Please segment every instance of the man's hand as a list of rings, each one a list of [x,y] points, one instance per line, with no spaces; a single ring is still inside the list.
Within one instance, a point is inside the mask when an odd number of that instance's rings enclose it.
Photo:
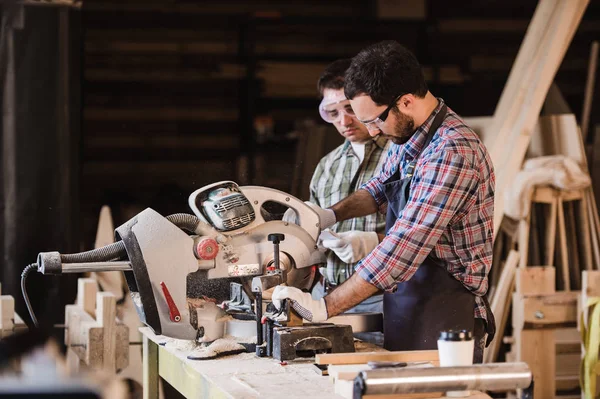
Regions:
[[[303,292],[297,288],[279,285],[275,289],[272,296],[273,304],[279,309],[281,309],[281,301],[287,299],[291,301],[291,307],[306,320],[310,322],[321,322],[327,320],[328,316],[324,299],[317,300],[313,300],[311,294]]]
[[[343,261],[347,263],[352,263],[357,262],[369,254],[379,243],[379,238],[376,232],[366,232],[354,230],[346,232],[336,233],[339,238],[330,238],[322,241],[322,246],[331,250]]]

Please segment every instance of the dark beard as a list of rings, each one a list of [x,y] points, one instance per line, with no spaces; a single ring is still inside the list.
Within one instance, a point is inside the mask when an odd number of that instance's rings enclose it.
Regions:
[[[402,145],[409,141],[416,131],[414,127],[414,119],[404,114],[396,109],[391,110],[395,113],[396,117],[396,123],[394,127],[394,136],[390,136],[391,141],[395,144]]]

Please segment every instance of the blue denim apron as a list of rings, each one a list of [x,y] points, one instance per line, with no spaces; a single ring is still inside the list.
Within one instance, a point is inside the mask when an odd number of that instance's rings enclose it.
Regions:
[[[437,340],[442,330],[474,330],[475,295],[449,273],[442,260],[434,258],[433,253],[424,260],[410,280],[397,284],[396,292],[384,294],[384,348],[390,350],[418,350],[437,349]],[[408,200],[410,192],[410,183],[420,154],[409,164],[407,176],[400,180],[400,167],[384,184],[384,192],[388,203],[386,219],[386,234],[393,226]],[[421,153],[429,144],[446,115],[447,109],[445,104],[432,122]],[[488,324],[490,328],[494,317],[485,300],[488,316],[492,322]],[[488,336],[488,343],[494,337]],[[489,334],[491,329],[487,328]]]

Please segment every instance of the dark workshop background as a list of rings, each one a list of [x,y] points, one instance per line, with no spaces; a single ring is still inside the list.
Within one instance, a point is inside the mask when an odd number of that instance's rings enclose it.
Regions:
[[[464,116],[492,115],[536,5],[536,0],[369,0],[241,1],[116,0],[112,1],[85,1],[81,8],[53,5],[28,5],[21,11],[2,2],[2,45],[0,54],[3,97],[2,250],[3,265],[0,276],[4,292],[17,297],[19,314],[26,315],[19,289],[19,272],[43,250],[76,251],[92,248],[101,205],[110,205],[117,226],[145,207],[151,207],[162,213],[189,212],[187,196],[198,187],[224,179],[277,188],[306,199],[307,183],[316,161],[342,139],[318,117],[316,81],[324,66],[341,57],[352,57],[365,46],[384,39],[394,39],[412,49],[422,63],[431,91]],[[575,115],[580,116],[591,41],[600,37],[600,1],[592,0],[555,80]],[[36,310],[58,320],[52,313],[74,298],[75,288],[71,280],[31,278]],[[600,123],[596,94],[588,145],[595,148],[595,125]]]

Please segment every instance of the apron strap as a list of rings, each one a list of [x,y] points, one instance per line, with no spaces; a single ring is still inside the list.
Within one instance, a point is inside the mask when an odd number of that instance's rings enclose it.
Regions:
[[[496,326],[495,317],[493,313],[487,297],[486,295],[481,296],[485,307],[487,316],[486,327],[486,333],[488,334],[486,342],[486,347],[488,347],[494,338],[496,334]]]
[[[447,113],[447,107],[445,103],[435,117],[427,133],[426,140],[423,145],[421,151],[417,155],[411,162],[407,168],[406,178],[412,178],[418,160],[421,154],[427,147],[430,143],[436,132],[441,125]]]

